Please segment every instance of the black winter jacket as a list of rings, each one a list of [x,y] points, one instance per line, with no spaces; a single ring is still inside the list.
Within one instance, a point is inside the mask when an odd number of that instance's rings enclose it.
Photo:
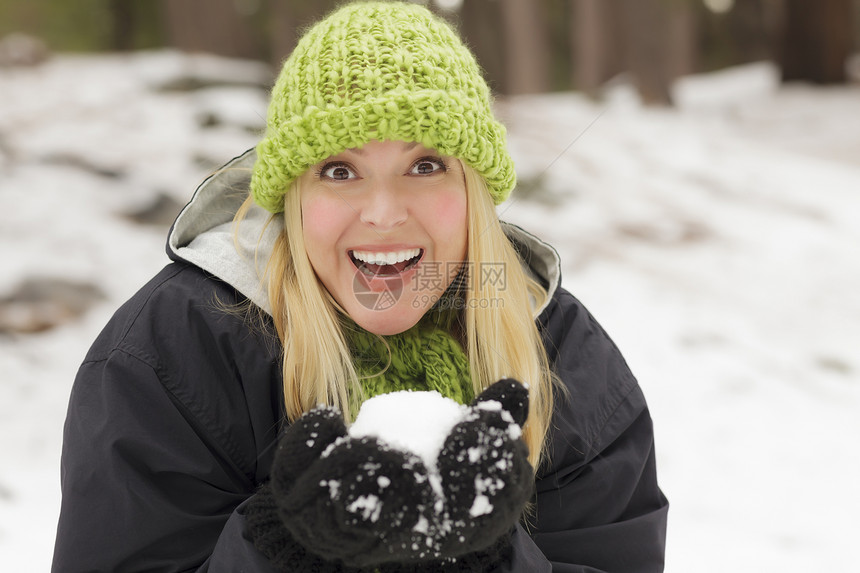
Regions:
[[[225,171],[204,183],[172,228],[168,252],[174,260],[118,311],[87,353],[73,386],[65,428],[62,461],[62,502],[53,563],[54,572],[103,571],[202,571],[263,573],[273,569],[244,534],[243,506],[268,475],[277,436],[284,422],[278,343],[266,327],[251,330],[245,316],[224,310],[249,300],[265,309],[266,302],[224,241],[233,242],[225,225],[236,208],[224,209],[224,186],[248,185],[242,169]],[[523,254],[529,271],[542,280],[553,295],[538,317],[549,356],[570,396],[558,395],[550,437],[550,462],[538,471],[534,517],[514,532],[514,558],[507,571],[572,573],[615,572],[646,573],[662,571],[668,503],[657,485],[651,420],[642,392],[615,345],[582,305],[558,284],[558,264],[550,250],[522,231],[508,226],[508,232]],[[252,153],[234,160],[233,167],[247,166]]]

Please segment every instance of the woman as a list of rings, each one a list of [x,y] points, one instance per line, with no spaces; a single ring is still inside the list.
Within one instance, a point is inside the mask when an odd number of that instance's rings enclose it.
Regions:
[[[488,89],[471,54],[447,25],[419,6],[394,1],[347,4],[309,30],[286,62],[272,93],[267,132],[260,144],[205,181],[172,227],[167,250],[173,262],[120,309],[93,345],[76,378],[65,429],[62,465],[63,499],[54,558],[54,571],[188,571],[358,570],[355,565],[309,550],[303,563],[283,561],[269,541],[303,548],[278,508],[278,492],[263,484],[304,464],[273,447],[297,432],[317,404],[331,405],[350,422],[367,397],[403,389],[433,390],[466,405],[505,375],[528,383],[529,414],[521,435],[534,476],[532,504],[498,541],[501,553],[465,543],[451,552],[424,557],[407,552],[360,570],[462,570],[473,555],[470,571],[662,571],[667,502],[657,486],[651,421],[642,393],[615,346],[579,302],[561,287],[557,254],[524,230],[498,222],[493,208],[507,197],[516,182],[502,127],[492,116]]]

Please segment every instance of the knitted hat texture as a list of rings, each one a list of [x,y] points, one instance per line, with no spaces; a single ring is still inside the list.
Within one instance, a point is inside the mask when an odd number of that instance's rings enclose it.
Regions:
[[[311,166],[346,149],[359,148],[370,140],[397,140],[417,142],[444,155],[459,158],[483,176],[497,205],[506,199],[515,184],[514,164],[506,149],[505,129],[492,115],[490,93],[474,57],[450,27],[424,7],[408,3],[379,1],[347,4],[310,28],[285,62],[271,94],[266,134],[257,147],[257,159],[252,173],[251,190],[257,203],[274,214],[283,211],[284,196],[291,182]]]

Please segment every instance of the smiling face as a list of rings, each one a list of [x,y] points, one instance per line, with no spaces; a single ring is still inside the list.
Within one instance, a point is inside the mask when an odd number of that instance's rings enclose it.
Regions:
[[[347,150],[308,169],[301,177],[302,228],[307,254],[316,274],[333,297],[358,325],[370,332],[385,335],[396,334],[413,326],[440,297],[455,277],[466,255],[467,233],[467,204],[463,168],[458,160],[443,156],[416,143],[371,141],[359,149]]]

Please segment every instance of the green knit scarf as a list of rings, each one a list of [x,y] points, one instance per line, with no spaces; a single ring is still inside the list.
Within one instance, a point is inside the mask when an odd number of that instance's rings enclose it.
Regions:
[[[468,359],[461,345],[450,332],[457,318],[453,311],[439,311],[434,309],[429,312],[413,327],[403,333],[382,337],[368,332],[351,322],[345,325],[345,334],[353,354],[353,360],[366,399],[381,394],[402,390],[414,390],[435,391],[462,404],[469,404],[474,397]]]

